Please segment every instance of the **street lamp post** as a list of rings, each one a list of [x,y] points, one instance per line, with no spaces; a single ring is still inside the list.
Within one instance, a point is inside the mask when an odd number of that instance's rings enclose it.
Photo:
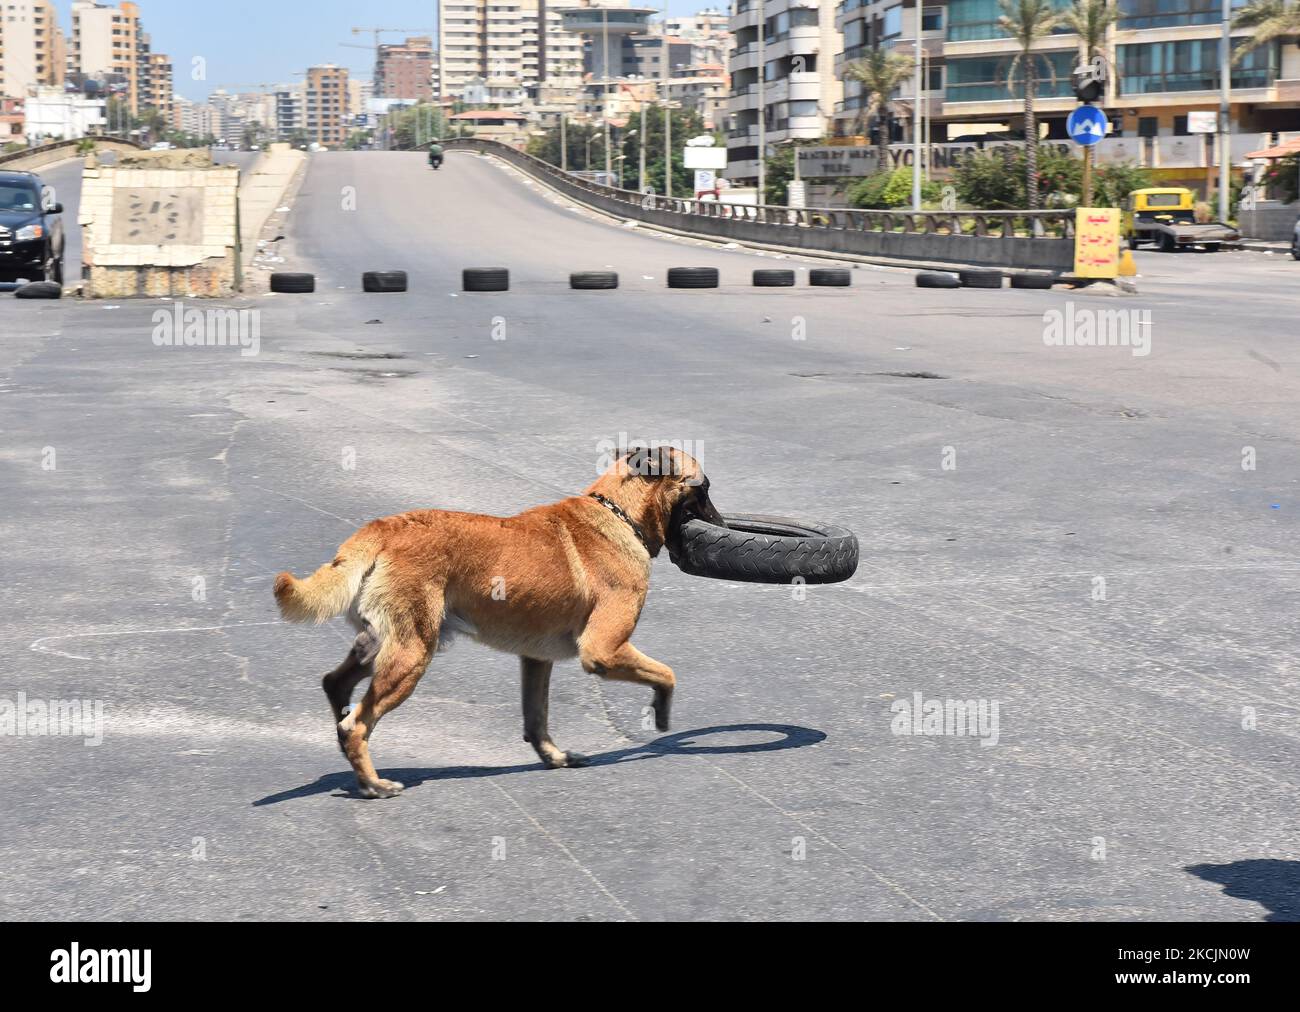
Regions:
[[[765,155],[766,143],[765,72],[765,0],[756,0],[758,7],[757,42],[757,99],[758,113],[757,124],[758,128],[757,151],[758,156],[757,195],[757,203],[766,204],[766,176]]]
[[[641,103],[640,116],[639,157],[638,174],[638,188],[644,191],[646,184],[646,135],[647,131],[646,120],[647,113],[646,109],[645,94],[643,90]]]
[[[1231,81],[1230,77],[1232,0],[1223,0],[1222,8],[1223,16],[1220,57],[1221,90],[1218,141],[1219,155],[1219,209],[1221,221],[1227,222],[1230,214],[1230,165],[1231,161],[1230,142],[1230,111]]]
[[[664,13],[662,53],[662,70],[664,86],[664,124],[665,150],[664,155],[665,165],[664,196],[672,197],[672,181],[673,161],[672,157],[671,92],[669,81],[670,77],[670,48],[668,32],[668,6],[665,0]]]
[[[912,118],[913,144],[912,207],[914,211],[921,211],[921,140],[920,121],[923,90],[923,51],[922,42],[923,0],[914,0],[916,7],[916,21],[915,56],[916,78],[915,99]]]
[[[612,172],[611,155],[609,113],[609,47],[608,24],[608,9],[602,9],[603,35],[603,53],[602,117],[604,125],[605,145],[605,168],[607,185]]]

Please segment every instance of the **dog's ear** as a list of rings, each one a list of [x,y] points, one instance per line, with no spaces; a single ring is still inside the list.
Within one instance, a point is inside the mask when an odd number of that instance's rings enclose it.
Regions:
[[[632,450],[626,458],[628,477],[638,476],[640,477],[655,478],[676,474],[679,470],[671,446],[639,447]]]

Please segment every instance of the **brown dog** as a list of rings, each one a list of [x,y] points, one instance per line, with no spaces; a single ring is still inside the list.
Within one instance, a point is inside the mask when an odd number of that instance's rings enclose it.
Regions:
[[[521,658],[524,736],[549,768],[579,765],[580,757],[557,748],[548,729],[549,684],[553,661],[577,656],[585,670],[605,678],[652,685],[657,728],[667,731],[675,678],[672,669],[642,654],[630,642],[647,594],[651,561],[690,515],[723,524],[708,497],[708,482],[694,457],[672,448],[626,453],[582,495],[505,518],[437,510],[414,511],[373,521],[342,544],[333,561],[303,581],[286,572],[276,578],[273,590],[283,616],[290,621],[323,621],[346,612],[359,632],[349,656],[321,682],[338,723],[339,744],[354,768],[362,795],[392,798],[404,785],[377,777],[367,743],[379,719],[411,695],[437,648],[458,633]],[[360,704],[344,716],[355,685],[368,676],[372,682]]]

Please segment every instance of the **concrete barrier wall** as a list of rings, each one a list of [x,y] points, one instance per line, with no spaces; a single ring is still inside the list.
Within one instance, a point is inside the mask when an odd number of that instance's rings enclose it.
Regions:
[[[27,150],[0,156],[0,169],[8,171],[36,171],[45,166],[67,160],[78,155],[79,139],[52,143]],[[142,150],[142,146],[134,143],[115,139],[95,139],[95,152],[111,151],[121,153],[134,153]]]
[[[954,266],[965,265],[1070,272],[1074,266],[1073,211],[1005,212],[898,212],[748,207],[650,195],[595,184],[503,144],[479,139],[448,140],[446,147],[492,153],[579,202],[614,215],[706,237],[891,260]],[[1044,233],[1033,237],[1016,234],[1017,228]]]
[[[1240,231],[1248,238],[1268,242],[1291,241],[1296,222],[1300,219],[1300,201],[1288,204],[1272,201],[1260,201],[1255,209],[1238,211]]]
[[[121,298],[133,296],[229,296],[239,288],[237,166],[205,166],[199,156],[177,151],[136,156],[119,165],[103,165],[91,156],[84,168],[79,222],[83,228],[83,261],[84,295],[93,298]]]

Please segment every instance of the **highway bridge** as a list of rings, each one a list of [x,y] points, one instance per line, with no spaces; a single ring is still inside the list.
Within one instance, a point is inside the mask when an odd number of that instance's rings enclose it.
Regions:
[[[2,917],[73,919],[1295,919],[1300,916],[1300,691],[1297,670],[1297,263],[1257,254],[1139,255],[1141,295],[1111,299],[1087,291],[917,290],[911,271],[853,265],[851,288],[809,288],[808,270],[828,263],[661,235],[593,214],[490,159],[454,151],[437,174],[415,153],[314,154],[278,245],[286,268],[317,274],[313,295],[250,295],[227,305],[259,313],[260,349],[158,346],[152,338],[168,300],[0,302],[5,677],[0,699],[102,702],[102,742],[32,733],[0,742]],[[365,520],[421,506],[507,514],[583,490],[617,438],[692,442],[722,510],[826,519],[857,531],[863,559],[851,582],[823,587],[752,586],[688,577],[660,558],[635,642],[677,670],[673,732],[647,725],[645,692],[557,664],[550,715],[557,742],[593,757],[586,769],[545,771],[521,739],[516,661],[468,643],[437,656],[415,696],[381,724],[372,741],[379,770],[408,788],[391,802],[357,798],[318,681],[348,650],[350,630],[283,625],[270,594],[276,571],[310,572]],[[977,733],[933,732],[913,711],[969,700],[988,717]],[[1119,325],[1133,325],[1127,346],[1052,344],[1052,328]],[[462,268],[509,267],[510,292],[463,293]],[[672,266],[718,266],[718,290],[667,290]],[[407,270],[409,293],[362,294],[362,271]],[[613,269],[616,291],[570,291],[570,271]],[[754,289],[752,269],[793,268],[796,288]],[[75,165],[46,171],[75,222]]]

